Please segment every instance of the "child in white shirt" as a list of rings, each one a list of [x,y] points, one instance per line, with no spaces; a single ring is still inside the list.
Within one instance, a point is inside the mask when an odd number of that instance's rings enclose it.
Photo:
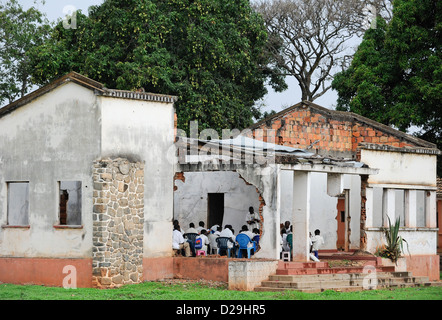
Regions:
[[[312,246],[312,250],[314,254],[315,257],[318,258],[318,251],[320,247],[320,246],[324,244],[324,241],[322,236],[320,236],[320,230],[318,229],[315,230],[315,235],[311,238]]]

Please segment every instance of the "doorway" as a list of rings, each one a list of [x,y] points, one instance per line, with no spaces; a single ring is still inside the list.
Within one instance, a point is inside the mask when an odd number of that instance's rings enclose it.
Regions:
[[[224,212],[224,193],[208,193],[208,201],[207,220],[208,224],[207,227],[209,228],[213,226],[214,225],[218,225],[222,227]]]
[[[337,218],[336,216],[337,222],[337,240],[336,247],[337,245],[337,250],[342,251],[346,250],[345,249],[345,198],[339,198],[337,204]]]
[[[350,233],[349,235],[350,230],[349,226],[350,220],[349,210],[350,206],[349,199],[349,190],[345,189],[343,194],[338,198],[337,205],[337,214],[336,218],[337,222],[337,243],[336,241],[337,250],[344,251],[349,251],[349,243]]]

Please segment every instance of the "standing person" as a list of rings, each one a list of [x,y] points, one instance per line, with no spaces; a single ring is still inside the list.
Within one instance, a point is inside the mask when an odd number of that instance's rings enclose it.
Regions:
[[[178,224],[174,224],[174,228],[172,238],[172,245],[173,249],[178,250],[182,250],[183,248],[185,252],[185,256],[188,257],[191,255],[190,245],[189,244],[184,238],[180,230],[180,226]]]
[[[246,217],[246,221],[249,226],[250,229],[258,228],[259,230],[259,225],[260,221],[259,214],[255,212],[253,207],[249,207],[249,211]]]
[[[320,247],[324,244],[324,240],[322,236],[320,236],[320,230],[318,229],[316,229],[314,233],[316,234],[311,238],[312,244],[312,250],[314,254],[314,255],[318,260],[318,251]]]

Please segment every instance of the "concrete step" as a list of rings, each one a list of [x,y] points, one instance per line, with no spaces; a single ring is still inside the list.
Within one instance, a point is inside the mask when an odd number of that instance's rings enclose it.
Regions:
[[[271,275],[269,278],[270,281],[285,281],[289,282],[304,281],[311,281],[323,279],[326,280],[334,279],[341,280],[352,280],[366,277],[368,273],[330,273],[328,274],[312,274],[290,275]],[[379,272],[375,274],[379,278],[407,277],[411,277],[411,272]]]
[[[278,269],[298,269],[319,268],[328,268],[329,266],[328,262],[299,262],[293,261],[291,262],[281,261],[281,259],[278,263]]]
[[[298,275],[324,274],[347,273],[364,273],[364,267],[337,267],[333,268],[323,267],[317,268],[283,268],[285,269],[279,268],[275,271],[277,275]],[[377,266],[375,268],[376,272],[393,272],[396,268],[393,266]]]
[[[302,288],[298,289],[289,287],[277,287],[279,288],[262,286],[257,288],[256,286],[255,291],[259,292],[268,291],[274,292],[292,290],[302,292],[313,293],[317,293],[322,292],[326,290],[331,290],[339,292],[350,292],[368,290],[361,286],[333,286],[326,288],[322,288],[318,287],[314,288]],[[433,286],[433,283],[425,283],[421,284],[417,283],[404,283],[402,284],[387,286],[378,285],[376,288],[370,288],[373,289],[400,288],[412,287],[429,286]]]
[[[424,277],[420,278],[414,277],[404,277],[400,278],[385,278],[367,279],[363,278],[351,279],[316,279],[310,281],[306,280],[294,282],[290,281],[273,281],[271,280],[262,282],[262,286],[267,287],[300,289],[309,288],[319,288],[323,289],[336,288],[355,286],[365,287],[380,286],[386,287],[395,286],[399,286],[405,284],[421,284],[428,282],[428,278],[424,279]]]
[[[272,291],[293,290],[305,292],[321,292],[325,290],[346,291],[352,291],[372,289],[394,288],[420,286],[441,286],[442,282],[430,282],[428,277],[412,276],[411,272],[396,272],[392,270],[386,272],[379,272],[371,274],[367,279],[368,273],[326,273],[287,275],[276,274],[270,276],[268,280],[262,282],[260,287],[255,288],[255,291]]]
[[[317,288],[293,289],[295,288],[283,288],[265,287],[261,286],[261,287],[254,288],[256,292],[274,292],[292,290],[300,292],[315,293],[324,292],[322,291],[328,290],[332,290],[342,292],[360,291],[364,289],[357,287],[345,287],[325,289]]]

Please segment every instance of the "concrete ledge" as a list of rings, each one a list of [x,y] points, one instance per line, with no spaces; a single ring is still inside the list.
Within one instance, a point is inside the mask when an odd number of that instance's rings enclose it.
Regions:
[[[173,271],[174,277],[181,278],[187,278],[196,280],[201,279],[217,281],[228,282],[229,276],[229,271],[228,266],[231,259],[225,258],[196,257],[174,257],[173,260]]]
[[[413,276],[424,276],[428,277],[430,281],[438,281],[440,278],[440,259],[439,255],[435,254],[436,255],[404,255],[405,259],[406,259],[407,271],[411,272]]]
[[[174,274],[174,262],[172,257],[160,257],[156,258],[143,258],[143,281],[153,281],[162,279],[173,278]]]
[[[228,280],[229,290],[253,291],[256,287],[260,286],[262,281],[267,280],[269,276],[275,274],[278,266],[278,260],[258,260],[250,259],[252,260],[247,260],[229,261],[228,272]]]

